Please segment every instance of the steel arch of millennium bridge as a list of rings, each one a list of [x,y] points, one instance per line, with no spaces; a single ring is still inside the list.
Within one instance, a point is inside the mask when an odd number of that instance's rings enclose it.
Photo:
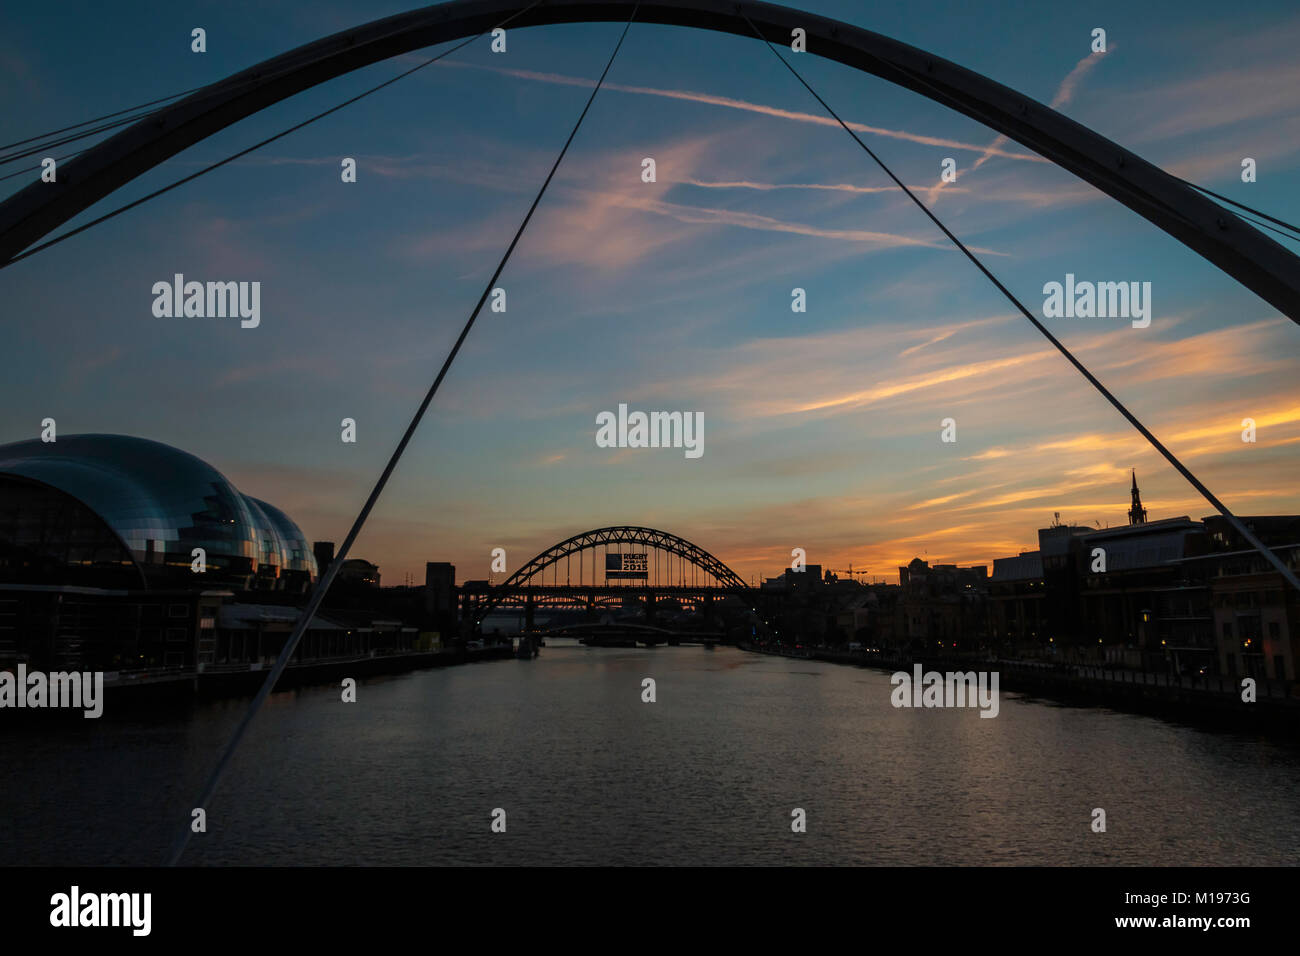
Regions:
[[[475,605],[475,616],[478,621],[518,590],[527,587],[530,580],[573,554],[614,544],[631,544],[653,548],[676,555],[712,577],[717,583],[718,590],[742,594],[750,590],[744,580],[724,563],[706,550],[679,536],[657,529],[640,526],[611,526],[584,532],[561,541],[532,558],[500,584],[491,586],[487,597]]]
[[[152,114],[66,163],[55,183],[33,183],[0,204],[0,265],[119,187],[191,145],[244,118],[301,91],[358,68],[420,48],[484,33],[510,17],[510,28],[595,21],[626,22],[636,4],[636,21],[707,29],[788,44],[794,28],[806,30],[807,51],[872,74],[943,104],[1022,144],[1113,197],[1219,267],[1300,324],[1300,258],[1181,180],[1106,138],[1021,93],[928,52],[852,25],[776,4],[720,0],[455,0],[368,23],[305,45],[226,78]]]

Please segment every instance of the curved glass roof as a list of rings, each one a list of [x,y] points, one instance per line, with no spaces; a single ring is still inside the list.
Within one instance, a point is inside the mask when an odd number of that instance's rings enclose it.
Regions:
[[[140,563],[190,562],[193,548],[203,547],[210,568],[255,571],[269,567],[305,571],[316,576],[315,560],[302,532],[282,511],[240,493],[222,474],[202,459],[163,443],[122,435],[71,435],[50,443],[35,439],[0,446],[0,471],[43,482],[77,499],[100,515]]]
[[[278,536],[283,556],[279,566],[283,569],[308,572],[314,577],[318,574],[313,550],[300,529],[284,512],[264,501],[248,496],[244,496],[246,501],[261,510]]]

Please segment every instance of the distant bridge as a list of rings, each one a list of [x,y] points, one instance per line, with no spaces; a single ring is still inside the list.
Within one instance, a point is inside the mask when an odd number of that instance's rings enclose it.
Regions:
[[[642,526],[612,526],[587,531],[561,541],[532,558],[500,584],[470,581],[462,589],[462,620],[471,621],[476,631],[488,614],[510,607],[523,608],[528,631],[534,629],[534,614],[539,605],[583,607],[593,614],[603,606],[633,602],[644,604],[647,623],[655,620],[657,603],[669,602],[701,610],[730,595],[748,596],[752,589],[729,567],[703,548],[669,532]]]
[[[618,645],[633,646],[638,643],[648,646],[663,644],[679,645],[684,644],[716,645],[726,637],[722,632],[696,632],[676,630],[633,622],[613,622],[609,623],[585,623],[560,625],[537,632],[541,637],[569,637],[594,646],[607,645]]]

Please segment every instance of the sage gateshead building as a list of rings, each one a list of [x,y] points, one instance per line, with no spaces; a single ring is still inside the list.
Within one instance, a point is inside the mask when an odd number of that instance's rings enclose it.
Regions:
[[[279,646],[275,638],[318,574],[313,550],[296,524],[281,509],[242,493],[213,466],[191,454],[159,442],[120,435],[75,435],[0,445],[0,667],[13,661],[108,670],[202,669],[202,665],[272,659]],[[348,630],[318,617],[312,628],[313,643]]]
[[[0,446],[0,575],[6,581],[146,587],[227,585],[242,590],[306,591],[316,574],[315,558],[300,529],[285,513],[265,502],[240,493],[217,469],[195,456],[160,442],[120,435],[75,435],[48,442],[33,440]]]

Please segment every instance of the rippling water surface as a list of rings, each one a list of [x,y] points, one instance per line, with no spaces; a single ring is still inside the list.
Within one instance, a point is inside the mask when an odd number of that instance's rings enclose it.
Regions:
[[[192,837],[187,864],[1279,864],[1300,862],[1300,750],[1274,741],[1207,731],[1102,709],[1066,707],[1004,693],[998,718],[980,719],[976,710],[893,709],[888,673],[702,648],[591,649],[576,646],[547,646],[538,660],[476,664],[361,682],[356,704],[342,704],[338,688],[318,687],[272,696],[236,755],[208,812],[208,832]],[[35,728],[0,727],[5,772],[0,782],[0,864],[158,864],[247,701],[234,699],[150,720],[120,715]],[[657,680],[657,703],[641,703],[642,678]],[[1091,810],[1106,809],[1107,833],[1090,832]],[[507,833],[490,832],[493,808],[506,810]],[[807,813],[807,834],[790,832],[794,807]]]

